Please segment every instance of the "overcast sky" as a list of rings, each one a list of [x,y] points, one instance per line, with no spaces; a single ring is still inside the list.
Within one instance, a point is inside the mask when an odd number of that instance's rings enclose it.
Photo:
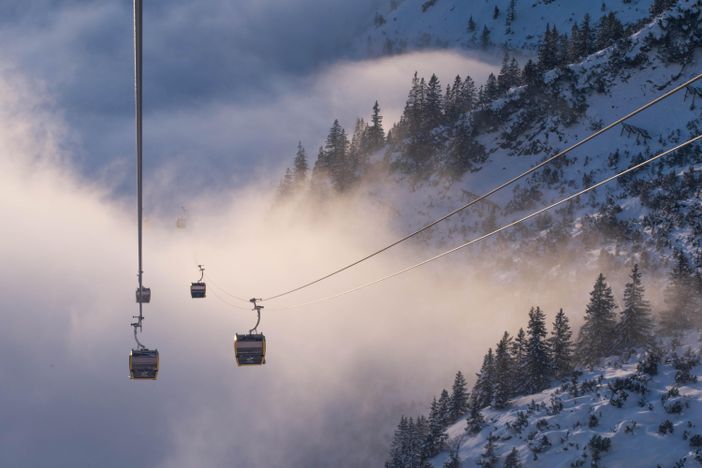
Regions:
[[[341,217],[297,226],[265,217],[272,204],[255,182],[275,183],[301,139],[313,155],[335,117],[348,128],[379,99],[388,124],[399,117],[413,72],[447,78],[468,73],[481,82],[494,66],[456,52],[428,52],[374,60],[352,58],[348,45],[375,12],[375,0],[222,1],[146,1],[144,23],[145,110],[146,272],[155,297],[147,312],[143,341],[162,350],[162,377],[153,386],[127,380],[135,274],[133,82],[131,1],[0,1],[0,219],[13,221],[3,227],[0,257],[7,267],[0,272],[0,352],[8,358],[0,361],[0,466],[206,467],[243,466],[368,466],[382,463],[398,414],[421,409],[458,368],[479,364],[466,350],[492,341],[493,329],[476,343],[463,341],[454,320],[431,327],[441,332],[428,342],[420,342],[424,324],[435,315],[438,274],[429,271],[406,295],[407,283],[336,306],[267,315],[265,330],[269,335],[269,365],[246,374],[232,364],[232,335],[252,327],[250,311],[232,310],[214,297],[195,305],[186,289],[199,261],[207,264],[211,277],[246,294],[263,289],[288,287],[293,279],[317,275],[394,237],[388,213],[372,203],[340,208]],[[193,197],[196,230],[175,231],[172,218],[159,217],[153,206],[170,204],[177,210],[185,196]],[[455,287],[460,297],[445,312],[467,327],[468,311],[480,297]],[[344,279],[354,282],[390,271],[407,260],[402,256]],[[446,360],[445,333],[453,334],[452,362],[439,369],[429,363]],[[337,291],[344,284],[334,283],[314,295]],[[415,374],[420,362],[428,369],[419,383]],[[389,328],[399,341],[390,346]],[[325,331],[307,341],[311,330]],[[417,315],[404,316],[410,306]]]
[[[472,58],[453,53],[364,61],[351,51],[354,40],[368,25],[382,0],[299,0],[295,1],[225,0],[188,1],[178,0],[166,2],[144,1],[144,145],[148,192],[155,180],[175,193],[192,193],[248,183],[265,173],[267,182],[276,182],[300,139],[313,157],[335,117],[350,131],[356,117],[368,117],[374,101],[379,100],[389,127],[401,111],[413,71],[426,75],[436,72],[446,82],[458,74],[470,73],[480,82],[492,68]],[[64,143],[81,172],[121,195],[133,191],[133,78],[132,7],[130,1],[32,0],[26,2],[0,1],[0,36],[3,62],[18,68],[50,96],[56,111],[65,119],[70,135]]]

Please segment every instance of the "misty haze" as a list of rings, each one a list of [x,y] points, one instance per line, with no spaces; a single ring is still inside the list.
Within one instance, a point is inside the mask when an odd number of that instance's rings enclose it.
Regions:
[[[702,5],[696,0],[611,0],[597,5],[560,0],[468,2],[409,0],[258,2],[249,0],[163,3],[32,0],[18,5],[0,1],[0,130],[1,306],[0,467],[443,467],[696,466],[702,464],[702,66]]]

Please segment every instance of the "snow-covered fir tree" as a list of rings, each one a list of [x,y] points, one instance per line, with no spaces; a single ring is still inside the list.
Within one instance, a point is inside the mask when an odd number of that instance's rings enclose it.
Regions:
[[[523,328],[520,328],[512,343],[510,352],[513,364],[513,384],[514,382],[513,391],[516,393],[522,393],[526,388],[525,383],[521,377],[526,368],[527,344],[526,334]]]
[[[485,421],[482,415],[481,410],[480,403],[476,393],[472,391],[470,397],[468,416],[466,419],[466,426],[465,431],[469,434],[476,434],[481,430],[485,423]]]
[[[452,404],[450,396],[447,390],[443,389],[440,394],[438,402],[438,410],[441,422],[443,426],[446,426],[452,422]]]
[[[585,365],[593,365],[601,358],[610,354],[614,349],[614,343],[616,324],[615,310],[616,306],[611,288],[607,285],[605,276],[600,273],[590,294],[590,301],[586,308],[584,323],[580,330],[577,346],[578,359]]]
[[[527,348],[525,372],[521,377],[525,380],[526,390],[530,393],[534,393],[539,392],[549,386],[549,382],[552,375],[552,364],[547,336],[547,332],[545,316],[539,307],[531,309],[529,313],[529,320],[527,328]]]
[[[462,372],[458,371],[455,376],[452,388],[451,399],[451,416],[452,422],[465,415],[467,413],[469,396],[467,390],[467,384]]]
[[[428,425],[426,419],[421,416],[416,419],[416,421],[412,418],[407,418],[403,416],[394,435],[391,447],[389,460],[385,464],[385,468],[428,468],[431,466],[427,461],[425,449],[428,430]]]
[[[294,184],[296,188],[302,187],[307,180],[309,166],[308,165],[305,149],[300,141],[298,144],[296,155],[294,160],[293,179]]]
[[[279,184],[277,192],[277,198],[283,199],[289,196],[294,190],[294,177],[292,171],[288,167],[285,173]]]
[[[701,312],[695,308],[697,304],[694,291],[695,284],[693,271],[685,255],[679,249],[675,253],[675,263],[670,273],[668,283],[664,291],[665,307],[662,313],[661,322],[662,329],[668,333],[680,332],[688,329],[696,317],[695,316]]]
[[[509,454],[506,457],[504,463],[504,468],[521,468],[523,466],[519,457],[519,453],[517,452],[516,447],[513,447]]]
[[[494,396],[495,376],[495,370],[494,355],[491,347],[484,357],[483,363],[473,388],[472,394],[475,398],[479,409],[485,408],[492,405]]]
[[[552,326],[551,336],[549,338],[549,342],[553,364],[553,373],[555,378],[560,379],[564,378],[572,372],[573,368],[573,353],[574,345],[572,339],[572,331],[570,327],[569,320],[561,308],[556,316]]]
[[[444,449],[449,436],[445,431],[447,425],[438,402],[435,397],[430,407],[430,411],[428,421],[427,438],[425,444],[425,448],[428,457],[432,457]]]
[[[515,368],[510,351],[512,344],[512,339],[507,331],[502,338],[496,347],[495,356],[495,367],[494,406],[497,410],[505,407],[509,399],[513,394]]]
[[[641,275],[638,264],[635,264],[631,272],[630,281],[625,286],[623,297],[624,305],[617,327],[617,347],[621,350],[625,351],[639,346],[643,346],[651,343],[653,336],[653,320],[651,314],[651,308],[649,302],[644,298],[645,290],[642,284]]]
[[[380,106],[377,100],[376,100],[372,108],[371,123],[367,130],[367,150],[371,153],[381,149],[385,144],[385,133],[382,122],[384,117],[381,115]]]
[[[497,438],[490,434],[487,439],[487,442],[484,448],[484,450],[477,464],[485,468],[496,468],[498,461],[498,459],[495,453],[495,439]]]

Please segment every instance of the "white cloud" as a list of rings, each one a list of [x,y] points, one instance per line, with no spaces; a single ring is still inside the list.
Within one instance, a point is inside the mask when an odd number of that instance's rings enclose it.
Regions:
[[[199,197],[189,203],[189,228],[176,230],[174,219],[151,212],[145,230],[145,281],[153,290],[153,302],[147,306],[142,342],[161,351],[161,375],[158,382],[130,382],[127,378],[127,356],[133,344],[129,324],[135,309],[136,233],[132,202],[113,201],[104,190],[79,178],[62,159],[63,125],[30,82],[2,79],[0,88],[0,215],[2,221],[0,291],[3,326],[0,331],[2,390],[0,409],[4,423],[0,430],[0,466],[145,466],[261,466],[380,465],[399,414],[425,411],[431,397],[450,384],[455,370],[472,371],[479,363],[483,351],[516,323],[521,323],[535,292],[504,291],[474,274],[473,266],[462,264],[460,256],[328,303],[292,310],[280,310],[280,306],[316,298],[365,282],[427,255],[427,247],[407,246],[298,295],[265,305],[261,329],[268,337],[268,365],[257,369],[238,369],[233,364],[232,336],[253,326],[254,313],[230,308],[216,298],[213,282],[242,296],[268,295],[307,280],[358,257],[395,236],[386,209],[360,199],[339,202],[325,211],[305,209],[270,211],[270,196],[255,185]],[[323,103],[337,80],[361,81],[370,71],[345,65],[319,79],[308,97]],[[188,282],[197,278],[197,263],[205,263],[211,284],[208,300],[194,301],[188,297]],[[375,65],[399,78],[414,63],[380,62]],[[293,96],[283,112],[291,118],[304,99]],[[392,88],[391,78],[377,86]]]

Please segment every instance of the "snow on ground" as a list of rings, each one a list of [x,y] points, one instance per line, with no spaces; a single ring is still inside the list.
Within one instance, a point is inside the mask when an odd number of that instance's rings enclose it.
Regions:
[[[514,446],[524,466],[550,467],[590,466],[593,452],[587,446],[594,435],[611,439],[611,448],[601,454],[600,466],[613,467],[670,467],[686,458],[686,464],[678,466],[702,466],[702,366],[698,364],[690,373],[698,378],[696,382],[679,385],[674,382],[676,372],[672,364],[672,351],[682,357],[689,349],[700,357],[700,332],[686,334],[679,346],[673,348],[667,339],[667,351],[655,377],[636,372],[639,354],[624,362],[618,358],[609,358],[603,366],[583,373],[578,380],[578,391],[574,392],[571,384],[551,388],[539,394],[516,398],[508,409],[501,411],[487,409],[482,412],[487,424],[476,436],[465,436],[466,420],[462,419],[448,429],[451,442],[463,439],[458,452],[464,466],[476,466],[484,450],[489,436],[494,436],[498,467]],[[612,389],[616,381],[635,377],[646,386],[643,395],[629,389],[617,396]],[[442,467],[448,457],[448,453],[443,453],[431,460],[434,467]],[[520,430],[515,427],[520,414],[527,416],[526,425]],[[672,424],[672,433],[661,430],[667,420]],[[678,389],[679,396],[666,397],[674,387]],[[548,441],[541,452],[538,447],[545,436]],[[557,411],[558,402],[562,403],[562,409]]]
[[[667,63],[655,53],[650,53],[650,63],[639,68],[625,67],[613,74],[607,70],[611,50],[606,49],[587,58],[582,63],[569,66],[578,79],[578,86],[586,89],[587,111],[569,127],[546,116],[524,133],[545,148],[535,154],[520,154],[519,148],[501,134],[519,117],[514,116],[492,133],[480,135],[479,140],[486,148],[490,158],[474,172],[468,172],[459,181],[450,181],[436,177],[425,182],[409,183],[398,176],[396,181],[373,188],[373,196],[397,208],[398,229],[407,233],[453,210],[497,185],[521,173],[544,159],[590,135],[595,130],[618,119],[692,77],[702,69],[702,58],[699,54],[682,71],[680,65]],[[583,188],[586,174],[594,183],[630,166],[638,155],[649,157],[694,136],[687,123],[700,120],[700,110],[691,105],[692,100],[682,91],[631,119],[627,122],[648,132],[652,138],[646,139],[627,134],[620,125],[561,158],[568,161],[559,184],[548,186],[539,179],[541,171],[493,195],[485,202],[446,221],[429,233],[431,243],[438,247],[450,247],[483,233],[482,222],[491,205],[504,208],[519,196],[514,188],[536,185],[543,195],[535,207],[543,207]],[[580,233],[578,217],[592,214],[611,195],[622,196],[621,186],[615,181],[577,200],[572,235]],[[622,198],[618,202],[625,208],[618,218],[624,220],[639,220],[647,213],[640,203]],[[654,21],[632,37],[634,52],[642,46],[644,36],[659,34],[660,28]],[[657,162],[637,174],[652,174],[659,170],[679,173],[687,168],[673,167]],[[497,217],[498,225],[530,213],[531,208]],[[601,77],[609,80],[607,92],[601,93],[592,91],[593,82]],[[619,158],[614,162],[610,161],[610,155],[619,150]],[[408,0],[400,6],[406,8],[415,3]],[[493,106],[505,105],[508,96]],[[676,242],[685,243],[681,231]],[[674,161],[677,154],[671,154],[665,160]],[[633,12],[643,7],[634,2]],[[692,2],[687,1],[684,8],[691,8]],[[612,9],[617,2],[607,2]],[[561,5],[556,0],[550,6]],[[451,77],[439,77],[444,82]],[[512,90],[512,95],[518,94],[519,90]]]
[[[451,0],[395,0],[379,11],[385,23],[373,25],[358,40],[355,47],[358,53],[374,56],[422,48],[475,48],[480,42],[483,27],[489,28],[491,42],[495,45],[519,49],[535,49],[547,23],[554,25],[561,31],[569,34],[573,24],[581,22],[585,14],[589,14],[593,25],[604,15],[613,12],[625,24],[631,24],[646,18],[649,14],[650,0],[609,0],[605,2],[558,0],[549,2],[542,0],[531,1],[515,0],[515,16],[511,26],[507,25],[506,17],[510,0],[465,1]],[[476,26],[474,31],[468,31],[468,20],[472,16]],[[495,18],[495,7],[499,8],[500,14]],[[534,25],[542,25],[536,31]],[[393,3],[399,5],[393,9]]]

